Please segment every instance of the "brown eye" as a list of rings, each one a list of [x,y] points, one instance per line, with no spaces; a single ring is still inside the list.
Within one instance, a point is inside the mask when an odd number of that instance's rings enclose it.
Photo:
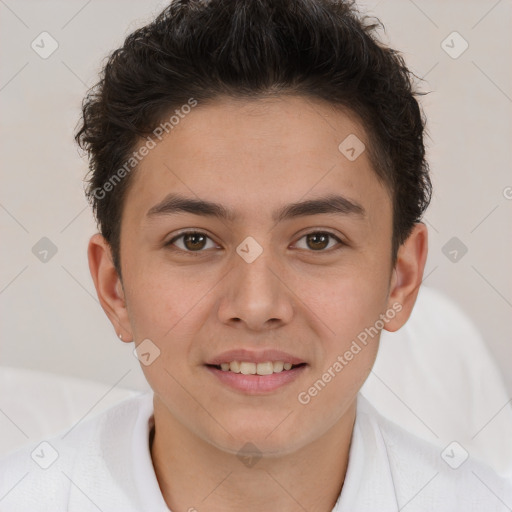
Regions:
[[[204,252],[203,249],[207,248],[216,247],[211,240],[206,234],[201,232],[190,231],[181,234],[169,241],[166,245],[174,249],[171,245],[176,247],[180,250],[184,252]],[[206,247],[210,239],[211,245],[210,247]],[[180,243],[176,242],[180,241]]]
[[[337,241],[339,245],[343,245],[343,242],[336,236],[328,232],[318,231],[309,233],[303,236],[300,240],[305,239],[306,241],[306,247],[299,247],[301,248],[305,248],[311,251],[324,252],[328,252],[324,250],[333,246],[334,245],[329,245],[330,241],[333,240]]]
[[[324,249],[328,246],[328,243],[330,236],[323,233],[315,233],[307,235],[307,242],[309,247],[315,250]]]
[[[193,251],[203,249],[207,238],[207,237],[200,233],[192,233],[186,234],[183,238],[184,244],[186,248]]]

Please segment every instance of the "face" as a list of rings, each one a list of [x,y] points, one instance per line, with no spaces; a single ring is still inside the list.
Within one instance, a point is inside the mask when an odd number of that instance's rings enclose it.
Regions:
[[[151,364],[141,366],[155,394],[155,417],[158,421],[178,424],[210,444],[233,454],[249,441],[261,451],[274,454],[291,452],[315,441],[338,424],[354,404],[356,394],[371,370],[378,347],[378,335],[368,336],[368,329],[398,328],[407,315],[398,292],[397,272],[391,262],[392,230],[392,206],[389,191],[377,178],[365,150],[354,161],[337,148],[351,134],[368,146],[366,134],[355,118],[321,102],[295,96],[245,101],[223,99],[193,108],[139,164],[125,199],[121,232],[122,284],[115,287],[121,299],[104,306],[116,329],[138,345],[144,340],[151,358],[160,352]],[[92,264],[98,276],[97,287],[108,279]],[[285,370],[282,363],[293,363],[292,369]],[[422,253],[415,251],[413,256],[419,261]]]

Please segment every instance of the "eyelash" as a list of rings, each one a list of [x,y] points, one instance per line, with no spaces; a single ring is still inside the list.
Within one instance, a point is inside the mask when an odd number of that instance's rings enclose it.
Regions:
[[[192,251],[184,249],[173,247],[174,242],[184,237],[184,236],[192,234],[197,235],[202,235],[206,236],[209,240],[213,240],[206,233],[199,231],[190,230],[192,231],[185,231],[174,237],[168,242],[164,246],[168,248],[173,251],[180,252],[188,254],[195,256],[201,256],[206,250],[204,249],[196,251]],[[300,240],[309,235],[316,234],[321,234],[326,235],[334,239],[338,242],[338,247],[320,250],[316,251],[312,250],[307,250],[307,252],[316,253],[326,253],[337,250],[341,248],[346,245],[339,237],[328,231],[319,230],[313,231],[303,234],[299,239]]]

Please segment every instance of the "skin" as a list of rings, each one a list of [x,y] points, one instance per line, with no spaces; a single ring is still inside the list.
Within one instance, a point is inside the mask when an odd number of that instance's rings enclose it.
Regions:
[[[150,366],[140,365],[154,392],[155,439],[151,449],[154,467],[164,498],[171,510],[228,511],[234,510],[331,511],[338,497],[345,477],[358,392],[372,368],[378,348],[377,335],[306,406],[297,400],[299,392],[306,391],[350,346],[357,335],[398,303],[402,310],[384,326],[389,332],[399,329],[409,318],[421,283],[427,252],[427,229],[419,222],[400,249],[394,267],[391,260],[392,208],[389,190],[376,177],[366,151],[350,162],[337,147],[351,133],[368,145],[367,135],[356,117],[320,101],[290,96],[247,101],[223,98],[195,107],[139,164],[125,200],[121,231],[121,281],[114,268],[110,248],[101,235],[93,235],[88,246],[89,265],[101,304],[116,330],[126,342],[150,339],[162,353]],[[300,357],[308,365],[298,378],[266,396],[250,395],[226,387],[203,364],[221,352],[238,348],[276,348]],[[271,213],[286,204],[325,196],[335,192],[362,206],[365,215],[323,213],[274,222]],[[234,211],[234,221],[186,213],[148,217],[147,212],[172,192],[192,198],[215,201]],[[247,236],[252,236],[264,252],[249,264],[235,250]],[[236,455],[248,441],[257,447],[262,457],[249,468]],[[188,228],[202,231],[210,238],[185,244],[183,237],[174,242],[175,251],[164,245]],[[341,240],[329,237],[323,246],[304,235],[328,231]]]

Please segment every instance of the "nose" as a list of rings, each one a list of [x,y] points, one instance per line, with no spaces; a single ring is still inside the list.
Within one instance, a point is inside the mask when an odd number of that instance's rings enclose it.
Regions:
[[[286,282],[286,278],[276,261],[272,260],[269,250],[265,250],[258,258],[250,263],[248,263],[236,254],[234,266],[224,281],[218,313],[219,318],[223,323],[243,326],[253,331],[262,331],[275,328],[289,323],[293,315],[293,285]]]

